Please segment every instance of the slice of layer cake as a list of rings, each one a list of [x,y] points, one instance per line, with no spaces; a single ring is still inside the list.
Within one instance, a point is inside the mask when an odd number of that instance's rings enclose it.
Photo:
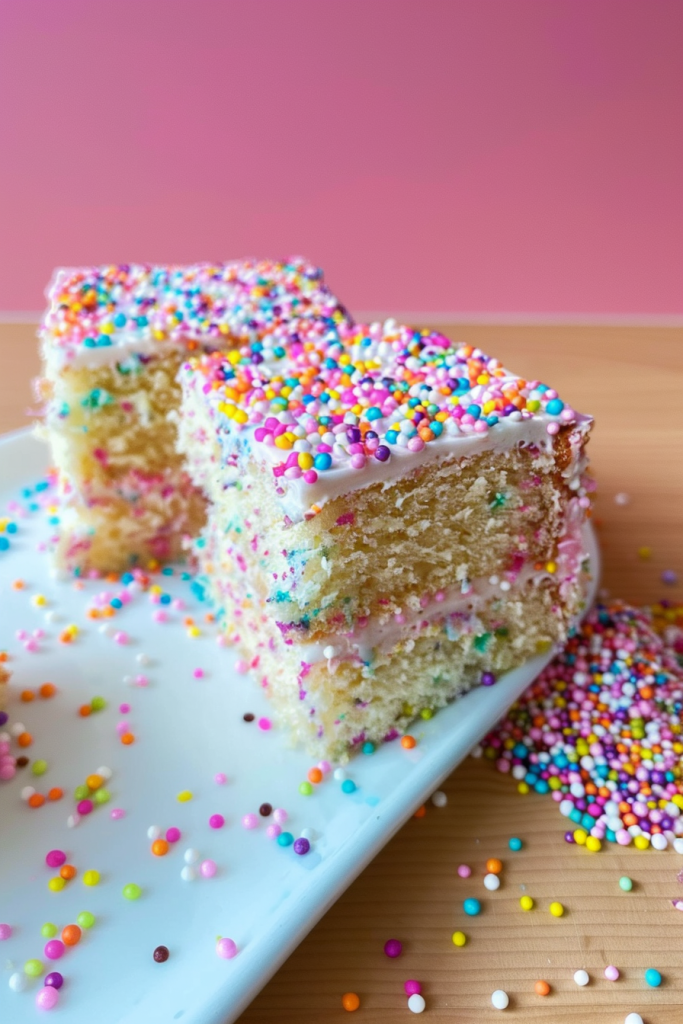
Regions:
[[[276,344],[200,354],[183,361],[179,441],[191,479],[208,497],[208,522],[194,547],[205,593],[219,614],[226,637],[234,642],[275,705],[280,721],[314,752],[337,758],[364,741],[376,742],[399,735],[418,712],[426,716],[475,683],[492,684],[498,675],[563,639],[582,604],[582,570],[586,568],[581,529],[589,504],[584,450],[591,420],[574,412],[547,385],[519,378],[479,350],[455,344],[441,335],[386,323],[365,326],[313,321],[282,325]]]
[[[195,536],[204,521],[204,500],[188,476],[176,448],[176,417],[180,396],[176,373],[189,352],[250,344],[254,365],[259,363],[259,339],[293,318],[335,323],[348,316],[322,280],[322,272],[299,257],[285,262],[247,260],[233,263],[172,267],[133,265],[58,270],[48,290],[49,307],[41,330],[44,376],[38,388],[45,403],[44,429],[58,473],[59,533],[56,555],[58,567],[73,572],[110,572],[180,557],[184,535]]]

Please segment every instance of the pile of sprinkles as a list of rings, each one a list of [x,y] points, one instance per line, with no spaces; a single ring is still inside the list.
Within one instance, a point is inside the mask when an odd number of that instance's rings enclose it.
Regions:
[[[434,442],[469,436],[482,437],[506,424],[543,417],[547,434],[554,437],[563,426],[577,422],[577,414],[560,399],[557,392],[538,381],[528,381],[510,373],[498,360],[469,345],[458,345],[438,332],[398,325],[393,319],[362,326],[343,319],[294,321],[226,353],[215,351],[193,357],[183,366],[185,375],[198,374],[203,392],[210,395],[215,409],[230,433],[251,429],[256,446],[270,449],[273,475],[312,484],[330,470],[360,471],[375,463],[386,463],[400,450],[417,455]]]
[[[651,610],[637,609],[617,600],[595,606],[563,649],[484,743],[484,756],[494,760],[499,771],[513,774],[520,792],[549,793],[573,825],[564,838],[596,852],[604,840],[621,845],[662,850],[673,844],[683,850],[683,728],[681,714],[683,703],[683,608],[663,603]]]

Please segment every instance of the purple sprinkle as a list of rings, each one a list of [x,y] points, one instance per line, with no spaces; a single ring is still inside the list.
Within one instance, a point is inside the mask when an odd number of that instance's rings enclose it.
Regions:
[[[385,954],[390,958],[397,958],[402,953],[402,943],[396,939],[390,939],[385,943],[384,950]]]
[[[295,840],[293,847],[295,853],[300,855],[304,855],[308,853],[310,849],[310,843],[308,839],[302,837]]]
[[[44,983],[46,986],[50,986],[56,989],[60,989],[63,985],[64,979],[60,972],[50,972],[46,977]]]
[[[494,674],[490,672],[483,672],[481,678],[481,684],[485,686],[490,686],[496,683],[496,678]]]

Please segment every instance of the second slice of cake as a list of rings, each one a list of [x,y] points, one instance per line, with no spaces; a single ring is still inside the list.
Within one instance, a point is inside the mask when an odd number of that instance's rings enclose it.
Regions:
[[[179,374],[183,392],[179,436],[188,472],[208,498],[208,524],[194,546],[203,588],[220,616],[226,637],[236,644],[294,736],[315,752],[338,758],[364,741],[376,742],[400,735],[418,712],[426,716],[472,685],[493,683],[500,674],[564,639],[582,603],[582,526],[588,505],[584,449],[591,421],[566,406],[552,388],[517,377],[478,349],[456,345],[441,335],[388,323],[365,326],[310,321],[284,325],[266,351],[259,340],[257,362],[249,342],[229,353],[206,353],[184,361]]]

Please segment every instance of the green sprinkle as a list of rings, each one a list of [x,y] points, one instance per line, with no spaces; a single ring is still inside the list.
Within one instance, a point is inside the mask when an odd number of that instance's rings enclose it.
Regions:
[[[313,791],[313,786],[310,782],[304,781],[299,786],[299,791],[301,795],[308,796],[312,795]]]
[[[48,766],[47,761],[40,759],[33,762],[32,769],[32,773],[37,776],[43,775],[47,770]]]
[[[79,801],[86,799],[90,796],[90,790],[88,786],[84,785],[80,785],[75,788],[74,793],[74,800]]]
[[[106,701],[103,697],[97,696],[91,700],[91,710],[96,711],[102,710],[107,707]]]
[[[92,798],[94,802],[99,805],[107,803],[111,798],[109,791],[105,788],[101,787],[95,791]]]
[[[132,900],[138,900],[142,893],[141,888],[136,884],[130,883],[125,885],[122,891],[125,899]]]
[[[87,929],[91,928],[95,922],[95,916],[91,912],[85,911],[78,914],[77,921],[78,925],[82,928]]]
[[[622,890],[626,892],[631,891],[633,887],[633,883],[631,879],[627,876],[622,876],[619,880],[619,885]]]
[[[41,961],[37,959],[30,959],[25,962],[24,969],[25,974],[31,977],[38,977],[43,973],[44,967]]]
[[[48,922],[42,926],[41,930],[41,934],[43,938],[49,939],[53,938],[58,933],[58,929],[56,925],[52,923]]]

